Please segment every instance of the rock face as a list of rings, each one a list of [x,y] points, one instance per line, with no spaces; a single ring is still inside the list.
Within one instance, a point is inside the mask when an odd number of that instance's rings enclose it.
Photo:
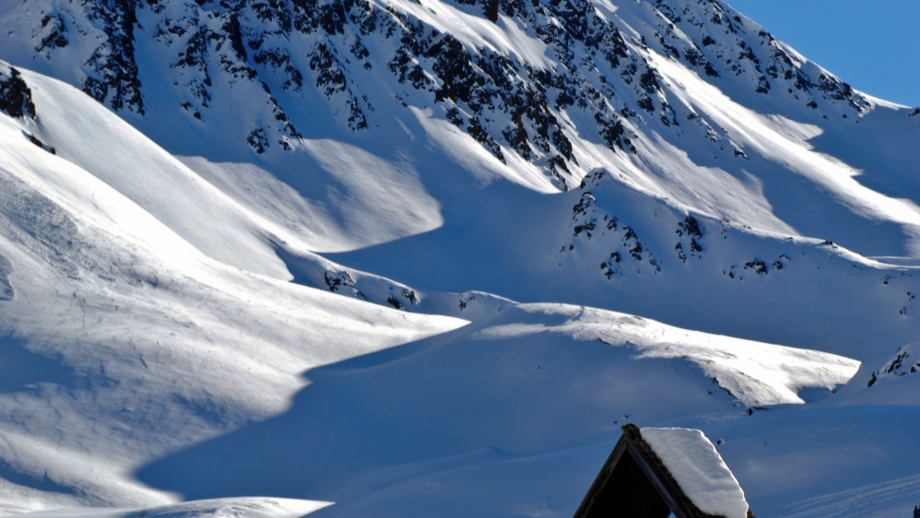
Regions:
[[[12,117],[17,118],[22,118],[27,117],[33,119],[36,117],[36,110],[32,100],[31,90],[22,78],[20,71],[10,66],[7,70],[0,69],[0,111],[5,112]]]
[[[259,154],[292,148],[289,140],[301,136],[297,128],[311,122],[290,112],[299,102],[320,94],[339,123],[357,134],[381,122],[380,103],[419,109],[434,107],[435,115],[457,127],[503,163],[510,152],[544,170],[561,190],[577,185],[583,174],[571,140],[583,137],[617,152],[636,153],[635,141],[647,132],[696,133],[712,146],[731,145],[736,156],[747,157],[743,149],[727,139],[724,131],[682,102],[665,83],[651,52],[684,65],[716,85],[733,84],[745,91],[804,107],[858,115],[868,107],[867,101],[843,82],[807,62],[719,0],[655,0],[620,6],[614,13],[586,0],[461,0],[428,6],[360,0],[304,0],[280,1],[106,0],[67,4],[53,0],[44,0],[19,7],[31,29],[31,50],[58,66],[76,57],[81,71],[73,79],[84,92],[117,111],[146,114],[152,97],[171,100],[155,109],[176,108],[203,124],[216,119],[210,111],[229,108],[233,101],[227,90],[245,90],[248,106],[239,131],[227,130]],[[168,78],[154,86],[141,77]],[[507,37],[518,37],[524,45],[509,45]],[[384,95],[376,91],[381,79],[387,84]],[[78,39],[90,52],[74,49]],[[159,57],[142,61],[140,54]]]
[[[918,360],[918,350],[920,350],[920,344],[914,343],[900,348],[895,356],[879,369],[871,373],[867,386],[871,387],[881,380],[890,380],[899,378],[910,374],[914,374],[920,371],[920,360]]]
[[[12,266],[9,260],[4,257],[5,256],[0,255],[0,301],[7,301],[12,300],[15,294],[14,288],[10,282],[9,276],[12,271]]]

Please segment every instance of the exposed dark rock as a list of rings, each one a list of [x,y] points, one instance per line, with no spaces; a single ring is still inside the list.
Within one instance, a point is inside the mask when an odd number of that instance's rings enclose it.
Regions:
[[[100,43],[83,67],[90,73],[83,81],[83,91],[100,102],[107,104],[117,111],[125,108],[141,114],[145,112],[137,64],[135,58],[135,44],[134,29],[137,22],[136,11],[140,6],[138,0],[103,0],[96,2],[88,2],[84,4],[89,19],[99,25],[107,36]]]
[[[6,257],[0,255],[0,301],[8,301],[13,299],[15,295],[15,291],[10,281],[9,277],[13,270],[12,265]]]
[[[48,152],[56,155],[56,149],[50,146],[46,146],[43,142],[33,135],[24,131],[23,133],[30,142]]]
[[[247,61],[248,57],[243,41],[240,23],[236,13],[229,13],[227,22],[222,27],[226,34],[231,44],[231,48],[235,51],[238,58],[242,61]]]
[[[764,261],[755,258],[755,259],[749,262],[745,263],[744,269],[749,269],[753,271],[758,274],[766,275],[768,274],[768,270]]]
[[[403,288],[401,293],[402,297],[407,300],[414,305],[420,303],[413,290],[407,288]]]
[[[467,133],[488,150],[498,159],[503,163],[505,163],[505,159],[501,148],[492,137],[485,129],[480,122],[478,117],[472,117],[467,128]]]
[[[314,87],[325,96],[332,113],[356,133],[373,125],[373,110],[359,75],[384,64],[400,83],[421,93],[422,97],[393,93],[405,107],[423,107],[442,103],[446,120],[461,128],[503,163],[509,151],[542,167],[558,188],[571,186],[578,162],[570,138],[571,134],[594,135],[610,149],[636,153],[642,125],[660,123],[676,132],[685,109],[668,97],[670,87],[643,53],[649,49],[683,62],[713,82],[729,75],[763,95],[787,94],[818,110],[819,103],[842,103],[857,112],[865,112],[869,103],[848,85],[826,73],[813,78],[802,69],[803,65],[766,31],[753,31],[720,0],[705,0],[677,9],[664,0],[648,2],[660,20],[652,35],[636,39],[621,32],[617,19],[608,19],[582,0],[456,0],[463,5],[476,6],[482,17],[497,23],[501,15],[514,19],[545,44],[547,56],[558,64],[545,68],[489,48],[475,48],[407,13],[365,0],[260,0],[256,2],[177,0],[167,9],[163,0],[102,0],[83,4],[91,23],[104,33],[83,68],[82,90],[116,110],[126,109],[142,114],[146,112],[135,54],[136,36],[152,33],[174,66],[191,72],[173,86],[181,90],[182,108],[205,123],[218,76],[230,83],[249,82],[263,86],[278,125],[255,119],[248,123],[263,130],[264,141],[249,133],[246,140],[260,153],[268,152],[268,142],[278,142],[280,149],[291,149],[287,139],[299,137],[280,100],[291,102],[289,97],[273,97],[268,85],[294,93]],[[50,12],[35,21],[36,48],[50,59],[81,34],[61,12]],[[721,137],[704,121],[698,121],[712,143]],[[306,55],[294,55],[288,42],[301,41]],[[155,25],[138,32],[138,19],[154,20]],[[594,120],[595,127],[573,127],[574,121]],[[384,49],[389,55],[371,55],[370,49]],[[736,156],[747,158],[743,149],[736,148]]]
[[[41,29],[40,34],[44,34],[39,44],[35,47],[35,51],[47,55],[48,50],[66,47],[69,42],[66,36],[66,27],[64,19],[62,15],[58,13],[56,14],[48,14],[43,17],[41,21]]]
[[[260,127],[251,131],[247,138],[247,142],[258,154],[262,154],[269,148],[269,142],[264,129]]]
[[[356,298],[366,299],[363,293],[356,288],[354,281],[348,272],[344,270],[335,271],[327,269],[324,273],[324,279],[327,286],[332,292],[337,292],[350,293]]]
[[[35,120],[36,114],[36,109],[32,99],[32,94],[30,89],[22,78],[21,73],[15,68],[11,67],[6,71],[0,71],[0,111],[5,112],[13,118],[21,118],[28,117]]]
[[[465,296],[461,295],[459,301],[458,306],[460,310],[463,310],[468,307],[469,304],[475,299],[475,295],[469,295],[464,301],[464,297]]]
[[[678,223],[678,229],[676,232],[679,236],[683,236],[685,232],[690,237],[701,239],[703,236],[702,231],[696,219],[692,215],[688,215],[683,222]]]

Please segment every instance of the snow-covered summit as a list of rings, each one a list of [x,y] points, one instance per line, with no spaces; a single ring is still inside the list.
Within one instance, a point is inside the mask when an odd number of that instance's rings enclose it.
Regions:
[[[721,1],[562,2],[342,1],[292,2],[194,1],[118,2],[38,0],[0,3],[0,23],[7,37],[0,59],[65,80],[118,113],[174,157],[157,156],[138,164],[155,187],[121,175],[126,166],[73,144],[49,122],[35,135],[155,215],[212,258],[247,270],[330,289],[370,271],[396,280],[394,300],[404,309],[416,306],[405,292],[480,290],[520,300],[580,303],[647,315],[692,328],[808,347],[817,342],[849,355],[879,326],[892,348],[914,338],[912,265],[920,245],[920,171],[909,150],[920,144],[920,132],[908,109],[863,96]],[[790,299],[783,294],[797,274],[816,279],[811,293],[842,287],[838,296]],[[820,324],[797,336],[774,324],[825,304],[833,307],[815,314]],[[356,252],[331,259],[346,266],[312,266],[309,275],[298,274],[298,258],[317,265],[313,252]],[[694,294],[706,292],[742,311],[734,318],[696,302]],[[836,258],[799,269],[812,244],[825,243]],[[188,193],[180,203],[201,225],[175,220],[176,191]],[[686,235],[679,226],[692,217],[706,237]],[[855,283],[838,283],[839,271],[859,269]],[[564,198],[532,195],[566,190],[583,192]],[[759,307],[778,312],[766,319]],[[201,200],[220,199],[219,208]],[[391,295],[371,297],[386,304]]]
[[[532,171],[522,180],[544,189],[548,178],[557,189],[577,185],[597,153],[580,140],[620,153],[637,153],[636,141],[652,138],[652,132],[705,139],[711,148],[724,139],[733,153],[744,154],[743,146],[707,113],[701,113],[680,94],[684,86],[671,81],[660,59],[671,60],[749,106],[766,105],[815,120],[815,114],[857,119],[872,109],[873,103],[828,72],[806,60],[722,2],[710,0],[625,2],[620,5],[583,0],[528,3],[514,0],[409,2],[347,1],[242,2],[238,1],[103,2],[43,0],[25,3],[7,2],[3,21],[11,37],[2,58],[63,78],[119,112],[141,116],[133,120],[168,147],[183,154],[203,145],[246,144],[256,153],[294,149],[293,140],[317,134],[316,123],[337,121],[339,128],[359,139],[380,139],[375,129],[393,129],[392,114],[424,113],[431,139],[445,132],[466,135],[504,166]],[[171,120],[170,128],[151,131]]]

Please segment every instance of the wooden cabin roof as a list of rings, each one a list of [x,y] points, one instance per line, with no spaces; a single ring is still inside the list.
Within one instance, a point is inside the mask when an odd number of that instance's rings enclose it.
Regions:
[[[631,423],[622,427],[623,433],[575,514],[573,518],[668,518],[672,513],[678,518],[736,518],[710,514],[701,510],[684,491],[647,441],[643,439],[640,429]],[[754,518],[752,511],[748,508],[745,518]]]

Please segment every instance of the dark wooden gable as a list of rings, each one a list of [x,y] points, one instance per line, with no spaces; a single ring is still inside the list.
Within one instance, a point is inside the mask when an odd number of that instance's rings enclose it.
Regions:
[[[639,428],[630,423],[622,427],[623,434],[595,480],[573,518],[668,518],[672,512],[678,518],[719,518],[700,511],[686,495],[651,448],[642,438]],[[753,513],[748,509],[747,518],[754,518]]]

